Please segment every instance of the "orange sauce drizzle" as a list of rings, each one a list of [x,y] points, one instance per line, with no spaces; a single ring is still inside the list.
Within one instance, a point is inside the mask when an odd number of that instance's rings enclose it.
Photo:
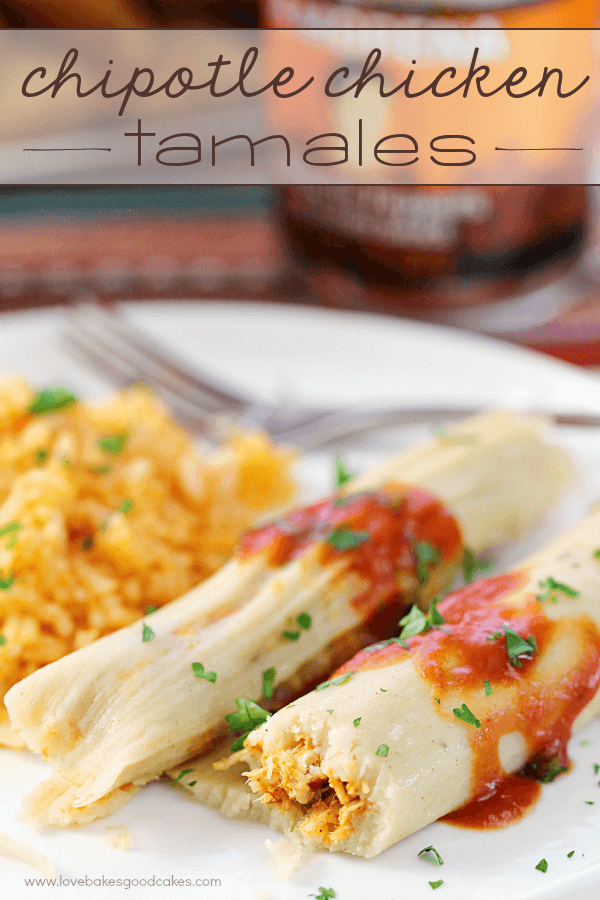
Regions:
[[[347,571],[354,571],[367,581],[368,587],[352,602],[364,621],[370,621],[378,611],[394,604],[396,619],[387,623],[387,634],[391,633],[403,609],[396,602],[402,598],[397,576],[405,573],[416,577],[416,557],[413,549],[416,542],[425,541],[433,545],[440,555],[439,565],[458,565],[462,554],[462,542],[459,526],[451,512],[437,499],[422,489],[397,485],[389,485],[379,491],[341,498],[335,496],[307,507],[297,509],[275,522],[248,532],[243,536],[240,551],[243,558],[257,552],[266,552],[269,563],[274,566],[281,566],[298,557],[312,545],[319,543],[321,563],[347,559]],[[347,529],[353,532],[365,532],[369,537],[353,549],[339,550],[326,540],[333,529]]]

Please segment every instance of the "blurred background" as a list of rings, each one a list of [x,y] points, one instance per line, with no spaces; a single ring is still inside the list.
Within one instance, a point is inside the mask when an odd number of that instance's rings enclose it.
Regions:
[[[279,188],[264,186],[77,186],[76,173],[65,173],[64,186],[43,185],[43,178],[0,188],[0,311],[65,303],[86,289],[108,299],[270,300],[381,312],[493,334],[585,366],[600,366],[600,230],[597,188],[568,184],[470,187],[310,186]],[[0,24],[6,28],[208,28],[301,25],[298,11],[338,16],[341,4],[271,0],[260,8],[249,0],[181,0],[106,0],[94,5],[75,0],[44,0],[33,5],[23,0],[0,0]],[[396,24],[406,27],[435,27],[440,14],[455,27],[527,26],[590,27],[599,21],[598,0],[546,0],[508,5],[504,12],[486,0],[476,4],[439,5],[439,11],[407,20],[406,5],[398,10]],[[384,14],[366,3],[352,8],[355,15],[376,15],[379,28],[391,25],[389,3]]]

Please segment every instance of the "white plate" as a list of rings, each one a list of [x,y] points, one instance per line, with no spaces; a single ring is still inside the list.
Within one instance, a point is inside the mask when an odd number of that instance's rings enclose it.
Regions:
[[[274,881],[265,839],[279,837],[260,825],[227,821],[160,783],[147,786],[119,813],[84,828],[37,831],[15,819],[22,794],[48,774],[45,763],[27,754],[0,749],[0,830],[29,842],[53,860],[64,886],[26,886],[24,879],[38,877],[30,867],[0,858],[3,896],[14,898],[140,900],[194,897],[215,900],[302,900],[323,886],[335,888],[337,900],[391,900],[431,898],[430,880],[444,879],[435,900],[525,900],[529,898],[595,900],[600,886],[600,787],[592,765],[600,760],[600,721],[571,741],[572,772],[543,788],[542,798],[527,818],[508,829],[485,832],[462,830],[436,822],[370,861],[323,853],[313,855],[289,882]],[[128,309],[137,323],[230,381],[266,397],[293,395],[301,399],[340,403],[382,401],[529,406],[600,412],[600,379],[553,360],[508,345],[454,331],[382,317],[268,305],[212,303],[137,304]],[[20,371],[38,384],[68,383],[82,395],[99,394],[107,388],[58,349],[62,318],[61,310],[0,315],[0,356],[2,371]],[[600,496],[600,435],[592,429],[557,429],[556,436],[572,449],[581,464],[582,482],[537,533],[500,554],[499,565],[508,565],[575,520]],[[348,464],[358,469],[417,433],[382,437],[347,452]],[[331,487],[331,455],[321,453],[304,462],[302,472],[311,495]],[[193,886],[106,885],[66,886],[64,880],[87,878],[88,882],[100,879],[189,879]],[[133,849],[122,853],[109,846],[107,825],[122,825],[132,833]],[[445,861],[441,869],[417,857],[419,849],[434,844]],[[541,857],[549,861],[546,875],[534,869]],[[220,878],[221,886],[201,882]]]

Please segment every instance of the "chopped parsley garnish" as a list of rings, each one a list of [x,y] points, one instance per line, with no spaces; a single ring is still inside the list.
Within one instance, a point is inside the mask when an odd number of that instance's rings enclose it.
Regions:
[[[326,541],[337,550],[341,552],[354,549],[369,540],[369,533],[365,531],[353,531],[344,527],[339,527],[331,530],[327,536]]]
[[[554,757],[549,763],[544,774],[541,778],[542,783],[550,783],[560,774],[567,771],[567,767],[560,765],[559,757]]]
[[[0,635],[0,646],[4,646],[6,643],[6,638],[4,635]]]
[[[574,851],[570,851],[567,855],[568,858],[570,858],[574,855],[575,851],[573,850]]]
[[[235,700],[239,712],[232,713],[225,716],[225,719],[228,723],[232,733],[243,732],[236,739],[231,746],[231,752],[236,752],[242,749],[245,740],[251,732],[266,722],[272,716],[269,712],[261,708],[255,701],[249,699],[239,698]]]
[[[296,621],[298,625],[299,625],[301,629],[307,630],[311,627],[312,623],[312,619],[310,615],[306,613],[302,613],[296,617]]]
[[[0,590],[5,591],[10,589],[14,583],[14,572],[11,572],[6,580],[0,577]]]
[[[332,888],[319,887],[319,893],[315,896],[315,900],[335,900],[336,896],[336,891]]]
[[[599,548],[594,551],[594,557],[598,559],[600,559],[600,548]]]
[[[426,632],[430,628],[441,626],[446,622],[437,609],[438,599],[433,600],[431,608],[428,614],[424,614],[417,605],[413,605],[408,614],[401,619],[399,624],[403,626],[399,636],[401,640],[405,640],[418,634]]]
[[[274,691],[274,687],[276,674],[276,670],[273,666],[262,672],[262,692],[263,698],[267,700],[272,699]]]
[[[111,466],[106,464],[101,465],[97,465],[91,466],[89,470],[92,474],[96,474],[102,476],[108,474],[111,470]]]
[[[547,859],[541,859],[539,863],[537,864],[535,868],[543,873],[546,873],[548,868],[548,864],[546,860]]]
[[[155,638],[155,634],[152,629],[148,627],[144,621],[143,625],[142,636],[142,642],[149,642]]]
[[[315,689],[315,691],[323,690],[331,686],[336,686],[341,685],[347,682],[351,677],[354,673],[354,671],[351,671],[326,681],[318,685]]]
[[[549,599],[554,603],[558,602],[554,592],[559,591],[569,597],[574,598],[579,597],[580,592],[573,588],[563,583],[556,581],[553,577],[549,577],[544,581],[539,581],[539,587],[545,589],[543,594],[536,595],[536,600],[541,602]]]
[[[538,650],[535,638],[531,636],[525,639],[518,634],[505,624],[504,629],[506,640],[509,663],[514,666],[521,667],[523,663],[522,656],[526,656],[531,659],[534,653],[537,654]]]
[[[440,698],[434,698],[434,699],[440,706],[441,702]]]
[[[195,780],[188,783],[188,786],[191,787],[195,786],[197,782],[197,780]]]
[[[351,473],[340,456],[335,456],[334,462],[335,468],[335,488],[338,489],[342,487],[345,483],[349,481],[354,477],[354,473]]]
[[[119,505],[118,511],[124,515],[126,515],[131,512],[134,507],[134,503],[132,499],[127,498]]]
[[[490,683],[489,680],[484,680],[484,688],[486,697],[489,697],[492,693],[492,688]]]
[[[429,580],[430,568],[439,562],[441,558],[440,551],[433,545],[426,541],[417,541],[413,548],[417,563],[417,574],[420,584],[424,584]]]
[[[0,529],[0,538],[9,535],[9,540],[6,545],[6,549],[11,549],[16,545],[20,528],[22,527],[20,522],[14,520],[1,528]]]
[[[477,728],[481,728],[481,723],[469,709],[465,703],[463,703],[461,708],[453,708],[453,714],[460,720],[468,724],[473,725]]]
[[[533,655],[538,653],[537,643],[533,635],[525,639],[504,623],[503,627],[506,640],[507,650],[510,664],[517,667],[521,667],[523,663],[522,657],[527,656],[530,660]],[[503,637],[502,632],[497,631],[492,634],[487,636],[487,640],[495,640]]]
[[[362,717],[358,717],[353,720],[353,726],[356,727],[360,724],[361,720]]]
[[[430,881],[428,882],[432,889],[436,889],[442,885],[444,883],[442,879],[435,881]]]
[[[588,805],[595,805],[595,801],[583,801]]]
[[[175,787],[175,786],[179,781],[182,778],[186,775],[191,773],[194,769],[185,769],[180,772],[176,779],[174,779],[171,785],[171,787]]]
[[[210,671],[206,672],[202,663],[196,662],[191,664],[192,671],[196,677],[202,678],[212,683],[215,683],[217,679],[217,675],[215,671]]]
[[[287,640],[293,642],[297,641],[300,637],[300,631],[283,631],[283,637]]]
[[[44,449],[40,449],[36,451],[35,457],[36,461],[36,465],[40,466],[45,463],[49,456],[49,451]]]
[[[419,851],[418,856],[423,856],[436,865],[443,866],[443,861],[439,853],[434,846],[431,845]],[[430,854],[434,854],[432,855],[436,858],[434,860]]]
[[[40,391],[33,400],[27,410],[29,414],[38,415],[58,410],[63,409],[77,402],[77,397],[70,391],[66,388],[59,386],[55,386],[50,388]]]
[[[594,767],[594,774],[596,774],[597,775],[600,770],[600,765],[598,764],[594,764],[593,769]]]
[[[329,714],[333,714],[334,710],[335,709],[327,709],[327,711]]]
[[[389,746],[386,744],[381,744],[378,748],[376,752],[376,755],[382,757],[387,757],[389,750]]]
[[[463,579],[466,585],[472,583],[478,571],[486,571],[494,565],[494,560],[490,557],[486,557],[478,558],[471,548],[466,547],[463,554],[462,568]]]
[[[117,455],[123,450],[127,437],[126,433],[121,433],[110,436],[107,436],[98,440],[98,444],[99,448],[108,453],[113,455]]]
[[[158,607],[151,605],[146,607],[144,611],[144,615],[149,615],[155,612],[156,612]]]
[[[582,746],[582,747],[591,745],[592,742],[589,740],[584,740],[580,741],[580,746]]]

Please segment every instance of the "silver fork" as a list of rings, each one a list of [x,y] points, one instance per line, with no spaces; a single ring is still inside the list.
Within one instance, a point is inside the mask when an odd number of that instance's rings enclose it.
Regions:
[[[147,383],[168,403],[177,419],[188,428],[216,442],[222,439],[226,423],[233,421],[245,427],[264,429],[277,443],[289,443],[305,450],[341,443],[355,436],[395,426],[453,421],[482,410],[471,407],[393,407],[311,408],[261,402],[246,394],[234,392],[211,374],[192,366],[139,330],[120,315],[115,307],[102,305],[92,297],[68,307],[63,344],[118,387],[127,387],[136,382]],[[599,427],[600,414],[540,411],[559,424]]]

